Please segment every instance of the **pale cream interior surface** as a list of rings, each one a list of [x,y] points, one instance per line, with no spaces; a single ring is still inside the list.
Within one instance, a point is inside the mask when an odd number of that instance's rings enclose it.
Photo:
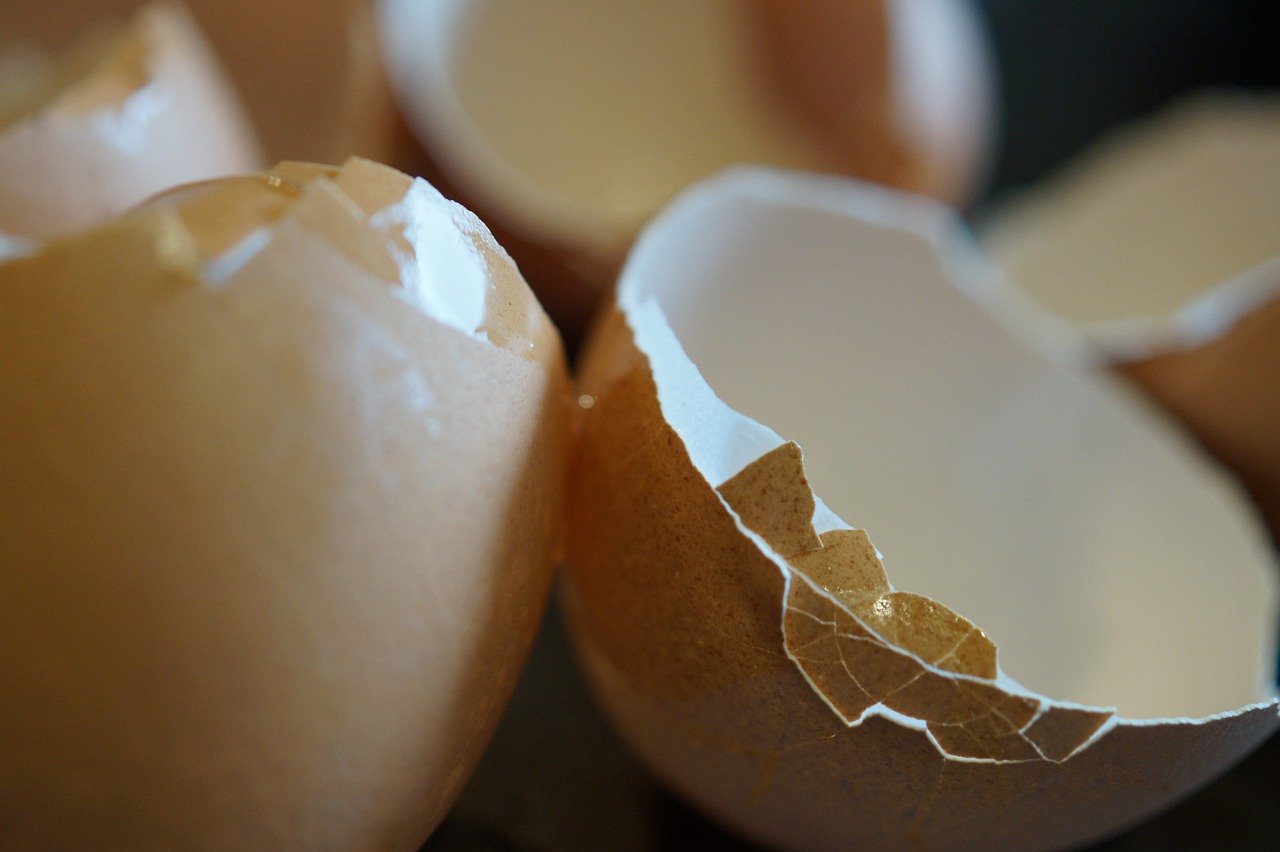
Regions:
[[[451,164],[483,176],[481,190],[499,185],[503,191],[489,200],[508,207],[528,227],[598,249],[625,242],[656,209],[682,187],[734,161],[808,166],[817,164],[799,131],[773,118],[749,67],[741,8],[726,0],[655,0],[643,3],[608,3],[595,0],[407,0],[387,4],[393,27],[416,28],[428,35],[413,57],[442,76],[420,92],[441,102],[425,104],[427,129]],[[458,115],[441,114],[454,97]]]
[[[1259,700],[1274,669],[1273,565],[1259,526],[1239,493],[1180,436],[1101,380],[1055,367],[957,288],[952,274],[988,275],[941,210],[847,182],[746,171],[704,185],[688,194],[645,232],[624,274],[620,297],[654,366],[665,410],[708,478],[723,478],[777,441],[766,428],[733,422],[697,388],[661,327],[655,301],[709,386],[729,405],[801,445],[816,494],[850,526],[867,529],[897,589],[926,594],[976,622],[998,643],[1003,671],[1028,688],[1055,699],[1116,708],[1127,718],[1201,717]],[[941,239],[949,271],[925,232]]]
[[[1102,143],[1055,178],[997,212],[983,229],[983,246],[1025,290],[1051,310],[1073,321],[1096,323],[1168,317],[1190,301],[1280,253],[1280,99],[1239,95],[1200,96],[1157,118],[1140,123]]]

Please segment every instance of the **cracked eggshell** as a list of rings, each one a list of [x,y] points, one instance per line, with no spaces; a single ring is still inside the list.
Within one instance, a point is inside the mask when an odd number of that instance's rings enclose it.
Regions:
[[[426,167],[493,225],[562,327],[581,326],[611,288],[626,251],[643,224],[683,187],[732,163],[751,162],[846,173],[959,201],[974,189],[989,153],[994,91],[986,42],[968,0],[868,0],[857,2],[750,0],[664,0],[642,4],[568,0],[531,4],[503,0],[381,0],[379,7],[387,64],[401,107],[430,160]]]
[[[425,184],[363,160],[336,169],[287,163],[264,175],[215,181],[173,191],[127,216],[0,265],[0,618],[5,638],[0,645],[0,846],[163,845],[408,848],[423,841],[467,778],[498,719],[538,623],[559,548],[567,441],[567,380],[558,337],[508,258],[475,218]]]
[[[116,33],[89,36],[56,60],[43,60],[29,50],[14,49],[1,71],[8,97],[0,97],[0,233],[37,241],[95,224],[127,209],[155,193],[181,183],[255,170],[262,166],[258,146],[231,89],[191,18],[177,6],[154,5],[144,8]],[[52,18],[46,6],[16,4]]]
[[[1025,293],[1057,317],[1070,323],[1080,341],[1074,359],[1113,366],[1185,423],[1214,455],[1236,472],[1268,518],[1273,536],[1280,542],[1280,358],[1280,97],[1204,92],[1103,141],[1056,176],[998,209],[981,230],[984,248]]]
[[[745,169],[689,190],[644,232],[582,361],[583,427],[571,486],[566,611],[587,675],[609,716],[659,776],[719,821],[758,841],[784,848],[1052,848],[1087,843],[1154,813],[1224,770],[1280,727],[1274,690],[1275,564],[1250,507],[1197,448],[1103,379],[1053,363],[990,310],[1007,305],[951,216],[926,202],[835,179]]]

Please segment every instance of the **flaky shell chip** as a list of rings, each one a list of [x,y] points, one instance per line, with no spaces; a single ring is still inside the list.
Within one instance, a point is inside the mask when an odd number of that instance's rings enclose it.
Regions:
[[[568,434],[567,381],[558,337],[510,261],[479,222],[425,184],[364,160],[335,169],[288,163],[257,177],[221,180],[176,190],[130,215],[0,265],[0,670],[0,846],[408,848],[423,841],[468,776],[504,706],[540,617],[559,545]]]
[[[663,779],[718,820],[760,842],[797,849],[1058,847],[1093,840],[1152,813],[1221,772],[1280,726],[1274,689],[1275,565],[1250,507],[1225,476],[1179,433],[1103,379],[1057,365],[1014,329],[1025,328],[950,215],[924,202],[837,180],[745,169],[728,173],[683,195],[644,232],[623,274],[615,306],[602,320],[584,356],[580,404],[585,410],[570,499],[567,613],[591,684],[622,733]]]
[[[1185,422],[1210,451],[1238,474],[1266,515],[1276,541],[1280,543],[1280,265],[1280,97],[1205,91],[1112,135],[1045,182],[997,209],[980,231],[984,248],[1028,296],[1069,325],[1079,341],[1062,353],[1076,363],[1112,365]]]
[[[122,212],[154,194],[178,184],[257,170],[263,166],[255,138],[222,72],[191,18],[180,7],[158,3],[141,9],[119,32],[86,35],[80,44],[54,60],[37,59],[35,54],[11,53],[4,71],[9,97],[0,99],[0,235],[27,240],[40,240],[95,224]],[[29,4],[46,17],[56,17],[43,5]]]

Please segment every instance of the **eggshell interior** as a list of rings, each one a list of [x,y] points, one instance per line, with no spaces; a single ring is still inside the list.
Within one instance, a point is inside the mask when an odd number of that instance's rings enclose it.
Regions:
[[[731,163],[755,162],[851,173],[957,199],[972,185],[988,143],[991,101],[985,47],[967,3],[946,1],[879,4],[783,3],[670,0],[636,4],[560,0],[535,4],[498,0],[388,0],[380,8],[388,66],[405,113],[429,154],[481,213],[543,246],[562,248],[609,274],[639,229],[678,189]],[[589,285],[607,290],[613,275],[587,275]]]
[[[5,843],[39,847],[170,845],[406,848],[422,843],[467,778],[501,713],[540,617],[559,546],[567,437],[567,381],[558,339],[510,261],[474,218],[421,182],[358,159],[338,170],[288,163],[266,174],[178,189],[126,217],[0,265],[0,344],[7,365],[0,379],[0,621],[6,625],[0,667],[18,688],[0,706]]]
[[[42,239],[100,222],[175,184],[258,169],[261,165],[258,146],[235,97],[190,17],[176,6],[154,5],[138,13],[127,26],[112,34],[89,35],[63,56],[42,59],[28,47],[9,61],[9,105],[0,109],[0,231],[19,238]]]
[[[1180,435],[1114,386],[1055,365],[981,305],[995,302],[984,268],[950,216],[929,205],[835,180],[746,171],[692,189],[645,231],[623,274],[616,309],[604,319],[584,359],[582,387],[589,400],[571,504],[568,610],[593,686],[622,731],[663,778],[728,825],[765,842],[807,848],[1012,845],[1048,848],[1083,843],[1142,817],[1207,780],[1276,729],[1274,563],[1252,509],[1225,476]]]

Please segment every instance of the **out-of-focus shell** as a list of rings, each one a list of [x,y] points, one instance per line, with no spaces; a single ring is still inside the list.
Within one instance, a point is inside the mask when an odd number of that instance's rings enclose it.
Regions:
[[[476,219],[425,184],[364,160],[335,169],[286,163],[269,173],[179,189],[123,218],[0,265],[0,669],[0,845],[65,848],[89,845],[314,848],[412,848],[426,838],[472,770],[510,693],[540,616],[559,547],[567,453],[567,381],[558,337],[510,261]]]
[[[7,105],[0,104],[0,232],[34,241],[76,230],[114,216],[153,194],[177,184],[260,169],[262,163],[257,144],[231,89],[190,17],[176,6],[152,5],[139,12],[119,34],[90,38],[42,72],[37,58],[11,58],[7,69],[12,92]],[[19,3],[11,6],[57,20],[46,5]],[[17,78],[24,66],[29,79],[21,86]],[[11,39],[15,30],[1,29]]]
[[[565,0],[535,4],[490,0],[384,0],[379,5],[388,66],[405,116],[426,150],[429,174],[446,182],[497,231],[563,328],[581,325],[613,284],[626,250],[642,225],[680,188],[731,163],[758,162],[844,173],[959,200],[978,183],[990,146],[992,88],[986,45],[968,0],[863,0],[856,2],[753,0],[668,0],[636,4]]]
[[[370,103],[352,111],[351,87],[362,85],[366,54],[373,43],[363,37],[359,20],[370,12],[371,0],[273,0],[270,4],[240,0],[187,0],[184,4],[197,20],[225,66],[236,91],[240,93],[271,159],[299,159],[329,161],[351,152],[340,150],[343,142],[366,130],[352,125],[359,117],[370,118]],[[150,0],[50,0],[36,3],[18,2],[0,5],[0,40],[21,39],[43,47],[63,43],[78,31],[110,17],[130,14]],[[388,116],[380,112],[373,119],[382,123]],[[377,90],[366,90],[374,98]]]
[[[1085,843],[1139,820],[1214,777],[1280,725],[1274,691],[1275,584],[1273,559],[1251,508],[1197,448],[1103,379],[1055,365],[1019,334],[1010,303],[948,215],[924,202],[837,180],[744,170],[690,190],[645,231],[627,264],[615,308],[603,318],[583,359],[584,426],[571,489],[566,609],[592,686],[622,733],[661,777],[712,816],[751,838],[785,848],[1052,848]],[[768,420],[799,446],[734,409]]]

